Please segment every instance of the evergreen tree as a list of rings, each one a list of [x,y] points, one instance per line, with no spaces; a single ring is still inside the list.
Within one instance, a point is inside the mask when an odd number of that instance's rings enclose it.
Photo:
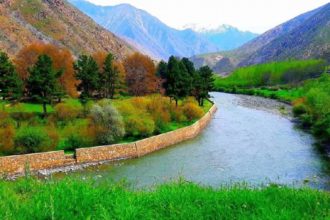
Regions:
[[[82,92],[80,97],[83,101],[83,99],[87,99],[93,97],[94,92],[98,90],[100,81],[99,78],[99,69],[97,64],[93,57],[84,55],[80,55],[78,61],[74,64],[75,74],[77,79],[80,80],[80,84],[77,87],[78,91]]]
[[[160,79],[160,89],[159,87],[160,93],[162,93],[165,91],[161,89],[165,89],[166,85],[167,78],[168,72],[168,64],[166,62],[162,61],[158,64],[156,72],[156,76]]]
[[[7,99],[16,100],[20,99],[23,93],[23,83],[21,79],[19,77],[14,66],[7,55],[6,53],[0,52],[0,95],[4,100]]]
[[[49,56],[45,55],[40,55],[35,65],[31,67],[28,71],[30,76],[27,81],[27,87],[28,93],[32,99],[42,103],[43,107],[43,111],[44,115],[47,115],[47,104],[51,102],[54,97],[59,95],[59,89],[60,87],[58,78],[62,75],[63,71],[58,71],[53,68],[53,64],[52,60]]]
[[[113,98],[115,94],[115,90],[118,86],[119,82],[119,72],[117,68],[115,67],[113,63],[114,59],[113,55],[110,53],[109,53],[106,58],[103,65],[103,71],[101,75],[100,73],[100,79],[102,83],[101,84],[101,88],[104,88],[105,90],[105,97],[108,98],[113,99]]]
[[[209,92],[212,91],[214,82],[213,75],[213,71],[208,66],[204,66],[200,68],[194,78],[194,87],[193,94],[201,107],[202,106],[204,105],[204,99],[210,98]]]
[[[192,81],[188,71],[184,63],[172,56],[169,60],[168,64],[168,68],[166,80],[165,84],[166,94],[167,95],[176,101],[176,105],[178,105],[178,100],[186,97],[189,95],[191,88],[191,83]]]
[[[184,65],[185,66],[187,71],[191,77],[196,73],[196,71],[193,63],[187,58],[183,58],[181,61]]]

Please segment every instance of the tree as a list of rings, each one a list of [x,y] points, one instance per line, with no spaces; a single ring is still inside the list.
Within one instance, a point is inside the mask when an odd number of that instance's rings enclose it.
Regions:
[[[80,82],[77,86],[78,91],[82,92],[81,93],[80,97],[82,101],[83,100],[90,98],[92,98],[94,93],[98,89],[99,85],[99,71],[98,66],[96,62],[92,56],[82,55],[81,55],[76,63],[74,64],[75,74],[77,78]]]
[[[35,42],[24,48],[20,50],[16,57],[14,61],[15,63],[20,77],[23,81],[25,85],[28,78],[29,74],[28,68],[35,64],[37,61],[39,56],[45,54],[51,58],[53,62],[53,67],[56,69],[62,69],[63,73],[59,79],[58,79],[61,87],[61,91],[67,94],[72,97],[77,97],[78,95],[76,88],[76,85],[78,82],[74,74],[73,61],[74,63],[73,57],[71,53],[68,49],[59,47],[51,44],[47,44],[40,42]]]
[[[198,71],[196,75],[195,73],[194,81],[193,86],[194,84],[194,88],[192,93],[198,102],[200,106],[203,106],[204,104],[204,99],[210,98],[209,92],[213,89],[214,80],[213,77],[213,71],[207,66],[202,66]]]
[[[58,95],[58,92],[60,88],[58,79],[62,75],[63,71],[61,70],[59,71],[53,68],[53,64],[52,60],[49,56],[45,55],[40,55],[35,65],[29,68],[29,77],[27,80],[27,91],[31,98],[37,101],[42,103],[43,107],[43,111],[44,115],[47,115],[47,104],[51,102],[54,97]]]
[[[22,81],[19,77],[14,66],[7,55],[6,53],[0,52],[0,95],[4,100],[6,99],[17,100],[22,97],[23,91],[22,89],[23,85]]]
[[[156,76],[156,69],[154,64],[152,60],[147,56],[143,55],[139,53],[135,53],[124,60],[124,65],[126,72],[126,79],[129,93],[136,96],[140,96],[157,92],[157,88],[159,80]]]
[[[171,98],[175,100],[176,104],[177,106],[178,104],[178,100],[186,97],[190,94],[191,88],[191,81],[192,79],[188,72],[188,71],[184,63],[172,56],[169,60],[168,64],[168,68],[166,80],[165,84],[166,94],[167,95]]]
[[[115,90],[118,86],[119,82],[119,73],[118,69],[114,65],[114,58],[112,54],[110,52],[107,56],[103,65],[103,70],[102,75],[101,73],[104,82],[104,86],[106,95],[106,98],[114,99],[113,98],[115,94]]]
[[[159,79],[160,77],[160,92],[163,93],[164,93],[164,90],[166,86],[166,82],[168,73],[168,64],[166,62],[162,61],[158,64],[156,74]]]

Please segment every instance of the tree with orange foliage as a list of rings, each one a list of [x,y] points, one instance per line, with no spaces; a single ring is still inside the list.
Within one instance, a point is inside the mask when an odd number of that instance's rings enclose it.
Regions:
[[[129,93],[136,96],[140,96],[157,92],[157,87],[159,79],[156,76],[156,69],[154,64],[152,60],[147,56],[143,55],[139,53],[135,53],[124,60],[124,65],[126,72],[126,80],[128,88]]]
[[[56,46],[51,44],[47,44],[40,42],[30,44],[29,46],[23,48],[17,55],[14,61],[17,67],[17,70],[21,78],[25,83],[29,75],[28,68],[34,65],[38,59],[39,55],[48,55],[52,60],[54,69],[63,70],[63,75],[59,79],[60,84],[67,94],[72,97],[77,97],[78,95],[76,88],[77,80],[74,74],[73,62],[74,62],[72,54],[69,50],[64,48],[60,48]]]

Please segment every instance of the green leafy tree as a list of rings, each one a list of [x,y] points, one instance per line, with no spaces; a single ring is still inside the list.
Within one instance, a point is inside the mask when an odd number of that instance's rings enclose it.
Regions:
[[[49,56],[45,55],[40,55],[35,65],[31,67],[28,71],[30,75],[27,82],[27,87],[28,93],[32,99],[42,103],[43,107],[43,111],[44,115],[47,115],[47,104],[51,102],[54,97],[58,97],[60,87],[58,78],[62,75],[63,71],[54,70],[52,60]]]
[[[119,80],[119,72],[117,68],[115,67],[113,62],[114,60],[114,56],[110,53],[109,53],[106,58],[103,65],[103,70],[101,74],[100,75],[100,82],[101,80],[100,87],[101,89],[105,90],[105,97],[108,98],[113,99],[114,97],[116,88],[118,88]]]
[[[21,79],[19,77],[14,66],[7,55],[6,53],[0,52],[0,95],[4,100],[6,99],[17,100],[21,98],[23,93],[23,83]]]
[[[74,65],[75,73],[76,77],[80,82],[77,86],[78,91],[82,92],[81,93],[80,99],[85,103],[88,98],[92,98],[95,91],[97,91],[99,87],[99,81],[100,83],[99,76],[99,69],[97,63],[92,56],[82,55],[80,55],[78,60]]]

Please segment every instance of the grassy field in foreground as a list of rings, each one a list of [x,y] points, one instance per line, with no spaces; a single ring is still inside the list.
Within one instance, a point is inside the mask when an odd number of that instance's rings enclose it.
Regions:
[[[274,185],[266,188],[256,189],[250,189],[238,186],[215,189],[202,187],[195,184],[182,181],[160,186],[153,190],[139,191],[132,191],[127,189],[124,184],[104,185],[90,181],[67,179],[56,181],[39,181],[30,179],[13,182],[0,182],[0,219],[6,220],[17,219],[143,219],[330,219],[330,198],[329,193],[307,189],[293,189]]]

